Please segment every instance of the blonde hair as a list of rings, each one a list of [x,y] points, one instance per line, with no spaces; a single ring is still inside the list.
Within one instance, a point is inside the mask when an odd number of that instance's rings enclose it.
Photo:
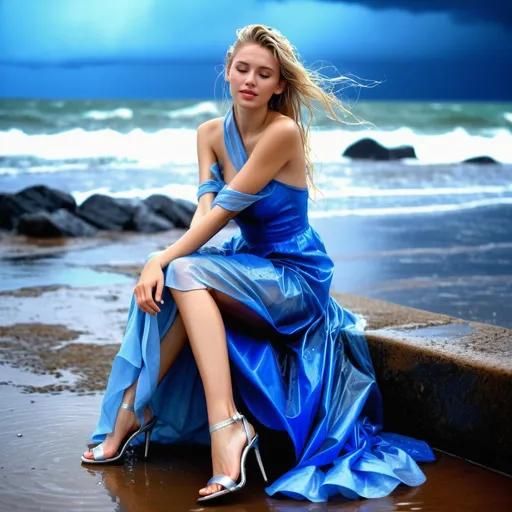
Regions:
[[[225,61],[226,70],[230,67],[237,51],[246,44],[255,43],[270,50],[280,66],[281,78],[287,82],[282,94],[272,96],[268,104],[269,108],[289,117],[299,125],[304,148],[306,163],[306,170],[308,183],[315,191],[317,188],[314,182],[314,166],[312,162],[309,141],[310,130],[313,119],[314,106],[312,101],[317,101],[323,106],[328,117],[336,121],[346,123],[342,117],[350,116],[360,123],[351,112],[347,110],[335,94],[335,83],[343,82],[358,83],[347,77],[341,76],[334,78],[323,77],[320,73],[306,69],[299,59],[297,51],[287,38],[276,29],[257,24],[246,26],[236,31],[237,39],[233,45],[228,49]],[[303,108],[307,109],[309,116],[306,122],[303,118]]]

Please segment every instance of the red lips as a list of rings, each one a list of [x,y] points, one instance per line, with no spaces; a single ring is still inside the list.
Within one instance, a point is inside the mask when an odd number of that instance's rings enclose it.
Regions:
[[[258,95],[254,92],[250,90],[246,89],[242,90],[241,89],[240,93],[254,95],[252,96],[256,96]]]

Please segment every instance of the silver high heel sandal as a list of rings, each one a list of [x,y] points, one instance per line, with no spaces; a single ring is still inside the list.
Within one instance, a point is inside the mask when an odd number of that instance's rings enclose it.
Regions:
[[[257,434],[251,439],[250,431],[245,416],[237,412],[229,419],[211,426],[209,430],[211,433],[239,421],[243,421],[243,424],[247,438],[247,444],[242,452],[240,465],[241,471],[240,481],[238,484],[229,477],[225,475],[215,475],[207,482],[207,486],[213,484],[219,484],[225,488],[214,493],[196,498],[200,502],[217,498],[223,495],[241,490],[246,485],[246,470],[245,466],[247,454],[253,449],[265,483],[268,482],[259,450],[258,443],[259,438]]]
[[[103,448],[103,442],[90,450],[93,455],[93,459],[85,458],[82,454],[81,459],[82,462],[92,464],[105,464],[118,461],[124,454],[132,441],[138,436],[143,433],[145,433],[145,446],[144,457],[147,458],[149,450],[149,444],[152,431],[156,424],[157,420],[155,415],[149,422],[141,426],[137,431],[128,434],[121,443],[120,447],[114,457],[109,458],[105,458]],[[121,403],[120,408],[126,409],[135,412],[134,407],[125,403]]]

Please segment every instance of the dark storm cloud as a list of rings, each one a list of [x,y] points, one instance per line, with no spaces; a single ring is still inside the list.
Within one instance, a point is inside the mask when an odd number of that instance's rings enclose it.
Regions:
[[[447,12],[455,16],[457,19],[465,21],[491,21],[500,23],[508,27],[512,27],[512,5],[510,0],[317,0],[324,2],[364,5],[374,9],[385,9],[396,8],[418,13],[435,12]]]

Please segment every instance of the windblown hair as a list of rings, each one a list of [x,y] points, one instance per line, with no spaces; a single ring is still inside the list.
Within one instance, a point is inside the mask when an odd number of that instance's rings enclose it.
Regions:
[[[314,167],[311,157],[309,140],[310,130],[313,119],[314,106],[312,101],[317,101],[323,106],[328,117],[338,122],[347,123],[342,117],[350,116],[361,124],[350,111],[345,108],[334,92],[336,84],[342,82],[360,85],[350,78],[342,76],[331,78],[323,77],[320,73],[306,69],[299,59],[297,51],[287,38],[275,29],[258,24],[246,26],[236,31],[237,39],[228,50],[225,61],[226,70],[232,63],[235,55],[239,49],[248,44],[255,43],[271,51],[280,66],[281,78],[286,81],[285,89],[281,94],[272,96],[268,104],[269,108],[293,119],[299,126],[304,147],[306,162],[307,179],[310,186],[316,190],[314,179]],[[309,113],[308,119],[304,121],[303,114],[304,109]]]

